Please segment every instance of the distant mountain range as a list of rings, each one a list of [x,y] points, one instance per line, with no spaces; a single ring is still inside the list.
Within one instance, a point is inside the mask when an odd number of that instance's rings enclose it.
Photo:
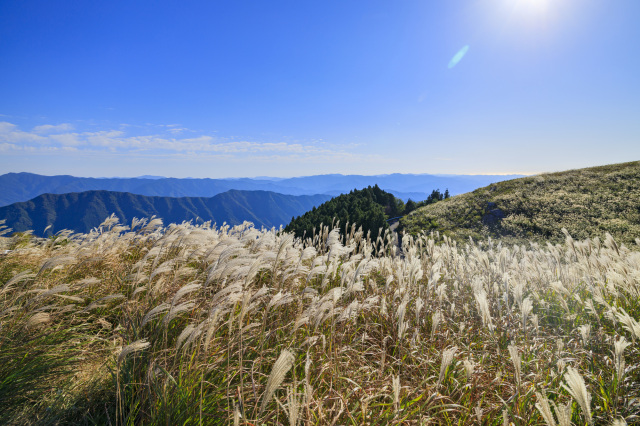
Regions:
[[[173,197],[211,197],[230,190],[267,191],[290,195],[305,195],[324,194],[336,196],[354,189],[360,189],[377,184],[380,188],[406,201],[410,198],[416,201],[425,200],[433,189],[448,190],[453,195],[465,193],[493,183],[519,177],[521,175],[459,175],[397,174],[370,176],[356,175],[322,175],[281,179],[267,178],[253,178],[223,179],[165,178],[154,176],[144,176],[137,178],[84,178],[65,175],[55,176],[45,176],[29,173],[8,173],[0,177],[0,206],[6,206],[18,202],[27,201],[43,194],[61,194],[94,190],[101,190],[123,192],[148,196]]]
[[[299,216],[330,199],[331,195],[308,195],[294,196],[265,191],[250,191],[230,190],[212,197],[182,197],[178,198],[140,195],[130,193],[98,190],[61,194],[46,194],[40,195],[29,201],[15,203],[8,206],[0,207],[0,220],[6,219],[5,225],[17,232],[33,230],[35,235],[42,236],[45,228],[52,224],[46,235],[51,235],[63,229],[68,229],[85,233],[96,227],[114,212],[122,224],[130,224],[133,217],[148,218],[154,215],[163,219],[165,225],[192,220],[196,223],[211,221],[221,226],[224,221],[233,226],[247,220],[253,222],[256,228],[264,227],[269,228],[288,224],[294,216]],[[66,181],[73,183],[73,178]]]

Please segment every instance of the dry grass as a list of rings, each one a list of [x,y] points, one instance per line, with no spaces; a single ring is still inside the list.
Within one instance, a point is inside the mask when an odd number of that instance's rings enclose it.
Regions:
[[[12,424],[392,424],[504,424],[527,425],[638,422],[640,389],[638,340],[640,336],[640,254],[611,239],[576,241],[567,236],[563,245],[503,246],[490,241],[460,245],[438,234],[404,239],[402,256],[388,235],[373,243],[355,231],[345,238],[327,228],[303,242],[276,230],[259,231],[247,224],[232,228],[185,224],[162,228],[159,223],[136,222],[132,231],[110,219],[95,233],[42,240],[21,236],[0,241],[9,252],[0,261],[0,422]]]

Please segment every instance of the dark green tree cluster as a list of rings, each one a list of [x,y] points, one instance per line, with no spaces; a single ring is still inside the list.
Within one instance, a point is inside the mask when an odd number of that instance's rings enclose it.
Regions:
[[[403,214],[405,215],[418,208],[427,205],[450,198],[450,194],[447,188],[444,193],[441,193],[439,189],[435,189],[424,201],[416,202],[410,199],[406,203]]]
[[[365,235],[370,231],[370,235],[374,240],[378,237],[380,227],[384,231],[388,226],[386,219],[403,215],[405,208],[403,201],[384,191],[376,185],[359,190],[353,190],[349,193],[338,196],[297,218],[293,218],[290,224],[286,226],[285,231],[294,232],[297,237],[312,236],[314,228],[318,231],[320,224],[329,225],[339,220],[341,229],[348,223],[361,227]]]

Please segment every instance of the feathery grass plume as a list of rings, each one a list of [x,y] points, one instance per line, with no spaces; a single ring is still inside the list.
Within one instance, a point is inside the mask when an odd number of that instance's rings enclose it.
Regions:
[[[288,414],[290,426],[297,426],[299,421],[300,407],[300,401],[296,395],[294,386],[288,386],[287,389]]]
[[[554,417],[546,395],[546,393],[543,389],[542,393],[535,392],[537,400],[535,406],[543,418],[547,426],[557,426],[557,424]]]
[[[143,318],[140,325],[141,328],[145,326],[147,323],[163,313],[164,312],[168,311],[171,307],[172,306],[167,303],[164,303],[164,302],[149,311]]]
[[[526,331],[526,324],[528,315],[530,314],[533,308],[532,300],[528,297],[524,299],[520,305],[521,310],[522,322],[523,331]]]
[[[631,332],[634,343],[636,338],[640,338],[640,324],[633,318],[622,308],[620,308],[620,312],[616,312],[616,316],[618,317],[619,322],[623,324],[624,328]]]
[[[480,290],[474,294],[478,309],[479,313],[480,312],[483,323],[492,333],[494,328],[487,298],[487,294],[484,290]]]
[[[476,417],[477,422],[480,424],[482,424],[482,419],[484,410],[483,409],[481,405],[481,401],[479,399],[476,407],[474,407],[474,413]]]
[[[263,395],[262,403],[259,411],[259,415],[262,415],[276,390],[281,384],[287,373],[293,365],[295,358],[291,352],[285,349],[282,352],[276,361],[268,378],[265,391]]]
[[[471,380],[472,376],[474,372],[475,368],[473,364],[468,358],[463,361],[463,365],[465,369],[465,372],[467,380]]]
[[[33,328],[39,325],[44,324],[51,322],[51,317],[48,313],[44,312],[38,312],[29,318],[26,323],[26,327],[29,328]]]
[[[136,341],[129,345],[123,347],[120,353],[117,358],[118,364],[121,364],[127,356],[134,353],[145,349],[149,347],[150,343],[145,339],[140,340]]]
[[[431,339],[432,338],[433,338],[435,334],[442,319],[442,315],[440,311],[436,311],[432,316]]]
[[[622,418],[617,418],[612,421],[611,426],[627,426],[627,422]]]
[[[586,421],[590,424],[593,423],[590,406],[591,400],[591,396],[587,389],[583,378],[575,368],[569,366],[564,376],[565,381],[562,385],[563,388],[568,391],[581,408]]]
[[[591,329],[591,325],[589,324],[584,324],[579,327],[579,330],[583,341],[583,345],[586,346],[588,345],[590,338]]]
[[[176,317],[181,313],[191,310],[195,306],[195,302],[191,301],[187,301],[182,303],[175,306],[171,306],[168,312],[164,318],[164,323],[165,327],[168,327],[169,323]]]
[[[416,323],[419,324],[420,324],[420,315],[421,311],[424,306],[424,302],[422,298],[418,297],[415,302],[415,307]]]
[[[622,338],[614,343],[614,354],[616,369],[618,383],[621,384],[623,380],[623,376],[625,371],[625,367],[624,350],[632,344],[626,341],[624,337],[620,337]]]
[[[452,362],[458,349],[456,345],[452,347],[444,350],[441,363],[439,376],[437,384],[439,386],[442,382],[445,376],[447,369]]]
[[[309,357],[309,353],[307,350],[305,365],[304,369],[305,373],[305,410],[309,418],[310,403],[312,398],[313,389],[310,383],[310,376],[311,358]]]
[[[534,326],[536,334],[539,334],[539,318],[537,314],[535,314],[531,316],[531,320]]]
[[[514,367],[516,381],[519,388],[521,385],[521,357],[519,353],[516,345],[512,344],[508,346],[508,350]]]
[[[573,409],[572,401],[568,401],[565,405],[562,404],[556,405],[552,403],[556,413],[558,420],[558,426],[573,426],[573,423],[571,421]]]
[[[398,307],[396,312],[398,320],[398,336],[399,340],[402,340],[404,333],[409,325],[403,321],[406,313],[406,307],[408,303],[408,300],[404,300]]]
[[[22,272],[21,272],[16,275],[7,281],[0,291],[0,294],[4,293],[10,290],[13,285],[23,281],[25,281],[36,277],[36,274],[31,273],[31,271],[27,270]]]
[[[401,389],[400,384],[400,376],[396,376],[392,377],[392,387],[394,399],[394,410],[396,414],[397,414],[399,410],[400,390]]]
[[[190,283],[180,288],[175,294],[172,300],[171,304],[174,305],[185,295],[202,288],[201,284],[199,283]]]

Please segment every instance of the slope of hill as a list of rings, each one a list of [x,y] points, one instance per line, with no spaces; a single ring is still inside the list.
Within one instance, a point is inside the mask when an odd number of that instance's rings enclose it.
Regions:
[[[602,239],[608,231],[617,241],[631,245],[636,238],[640,238],[640,161],[540,175],[501,182],[418,209],[400,221],[405,233],[415,234],[424,231],[439,230],[460,240],[490,236],[504,238],[508,241],[520,242],[526,239],[557,242],[565,238],[561,230],[565,227],[575,240],[598,236]]]
[[[415,201],[425,200],[432,189],[449,189],[450,194],[458,194],[470,191],[491,183],[509,179],[511,176],[485,175],[448,175],[450,176],[398,174],[372,176],[352,175],[322,175],[282,179],[264,178],[219,179],[167,178],[84,178],[69,176],[45,176],[29,173],[9,173],[0,176],[0,206],[6,206],[16,202],[27,201],[45,193],[60,194],[93,190],[102,190],[134,193],[149,196],[182,197],[211,197],[231,189],[242,190],[260,190],[292,195],[313,195],[318,194],[339,195],[355,188],[359,189],[376,185],[406,201],[410,198]]]
[[[194,220],[195,224],[210,220],[220,225],[224,222],[234,225],[250,220],[258,228],[263,226],[269,228],[287,224],[292,216],[297,216],[330,199],[328,195],[298,196],[286,195],[264,191],[245,191],[231,190],[210,198],[196,197],[173,198],[169,197],[152,197],[122,192],[96,191],[62,194],[44,194],[26,202],[17,203],[0,208],[0,220],[5,219],[7,225],[17,232],[32,230],[40,236],[48,225],[53,225],[46,233],[50,235],[63,229],[69,229],[78,232],[87,232],[100,224],[108,216],[114,212],[122,224],[130,223],[134,217],[141,218],[155,216],[162,218],[165,224]]]

